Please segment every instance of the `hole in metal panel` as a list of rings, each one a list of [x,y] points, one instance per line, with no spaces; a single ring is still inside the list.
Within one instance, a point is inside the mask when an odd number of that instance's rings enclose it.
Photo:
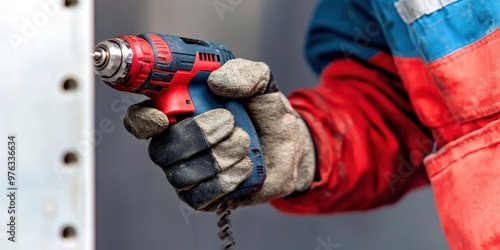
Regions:
[[[61,235],[63,239],[68,240],[72,240],[76,238],[77,234],[77,233],[74,227],[70,226],[66,226],[62,228]]]
[[[68,79],[64,81],[63,85],[63,89],[66,91],[72,91],[76,89],[78,84],[77,84],[76,80],[72,79]]]
[[[77,5],[78,4],[78,0],[65,0],[64,2],[66,7],[72,7]]]
[[[77,154],[76,154],[72,152],[68,152],[64,154],[63,160],[66,165],[72,165],[77,163],[78,162],[78,158]]]

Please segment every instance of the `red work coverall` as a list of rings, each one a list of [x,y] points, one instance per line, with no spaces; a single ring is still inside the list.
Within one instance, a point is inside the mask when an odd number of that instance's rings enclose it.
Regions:
[[[299,196],[273,200],[272,204],[283,212],[305,214],[318,214],[370,209],[395,202],[409,190],[430,182],[433,188],[438,213],[451,249],[500,249],[500,85],[500,0],[321,0],[316,10],[307,39],[306,54],[312,67],[320,76],[319,85],[315,88],[298,90],[289,97],[292,104],[308,124],[315,142],[318,162],[317,177],[308,191]]]

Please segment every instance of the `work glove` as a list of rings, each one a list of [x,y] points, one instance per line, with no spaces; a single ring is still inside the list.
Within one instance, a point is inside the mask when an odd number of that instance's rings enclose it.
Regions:
[[[163,169],[169,181],[177,191],[178,196],[194,209],[207,211],[215,209],[220,202],[221,197],[231,192],[250,175],[253,167],[250,158],[246,155],[250,147],[250,137],[243,129],[234,126],[234,116],[226,109],[215,109],[191,118],[187,118],[169,127],[168,119],[162,112],[154,108],[150,100],[130,106],[123,122],[127,130],[140,140],[152,137],[149,148],[150,159]],[[208,85],[211,91],[216,95],[227,98],[241,99],[257,131],[262,147],[267,172],[267,176],[262,188],[249,202],[240,205],[257,204],[307,190],[311,184],[315,173],[315,158],[314,145],[308,128],[298,113],[293,109],[285,96],[279,91],[268,66],[264,63],[238,59],[229,61],[209,76]]]

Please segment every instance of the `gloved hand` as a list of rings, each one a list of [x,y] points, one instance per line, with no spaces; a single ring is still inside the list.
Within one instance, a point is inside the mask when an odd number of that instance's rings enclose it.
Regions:
[[[211,110],[195,117],[185,119],[168,128],[168,119],[163,113],[153,107],[149,100],[130,107],[124,121],[126,129],[139,139],[152,138],[150,145],[150,158],[165,171],[167,178],[177,191],[180,198],[196,210],[211,210],[215,208],[220,197],[235,190],[237,186],[249,176],[253,167],[251,160],[246,155],[250,145],[250,138],[244,130],[234,126],[234,118],[229,111],[222,109]],[[267,171],[267,177],[262,188],[247,205],[265,202],[308,189],[315,175],[315,155],[313,142],[308,128],[298,113],[294,111],[287,99],[278,89],[267,64],[239,59],[235,59],[227,62],[219,69],[211,73],[208,82],[209,90],[222,97],[244,99],[245,107],[258,133],[262,147]]]

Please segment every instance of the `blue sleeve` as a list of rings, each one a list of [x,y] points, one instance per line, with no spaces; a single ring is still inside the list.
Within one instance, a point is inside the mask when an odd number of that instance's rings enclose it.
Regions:
[[[386,42],[380,25],[374,17],[374,12],[368,0],[320,0],[315,10],[308,32],[305,51],[307,59],[316,74],[320,74],[323,68],[333,61],[340,58],[351,58],[366,61],[381,51],[390,52],[389,48]]]

